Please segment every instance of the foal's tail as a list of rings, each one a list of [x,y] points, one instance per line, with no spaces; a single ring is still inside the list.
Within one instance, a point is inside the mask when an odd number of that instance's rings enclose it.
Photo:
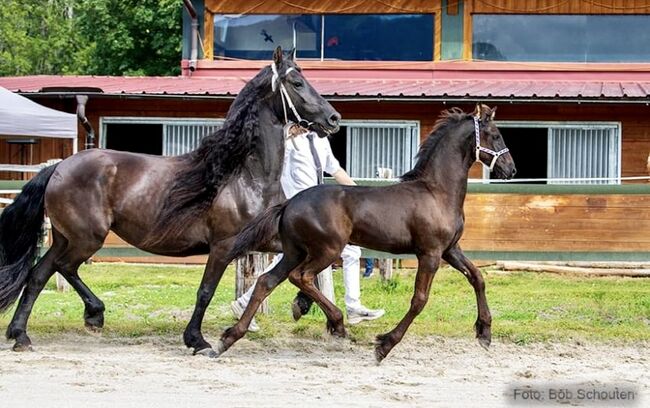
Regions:
[[[247,224],[237,236],[233,247],[228,255],[228,260],[232,260],[241,257],[250,251],[257,249],[270,242],[278,233],[279,221],[289,201],[285,201],[284,203],[271,207]]]
[[[0,312],[4,311],[12,305],[19,295],[27,279],[37,253],[37,248],[44,218],[44,199],[46,187],[57,165],[56,164],[42,170],[31,180],[27,183],[11,205],[5,208],[0,215]]]

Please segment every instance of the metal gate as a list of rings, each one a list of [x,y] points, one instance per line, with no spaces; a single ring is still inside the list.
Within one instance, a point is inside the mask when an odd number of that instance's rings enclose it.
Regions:
[[[419,142],[419,124],[415,122],[385,123],[378,122],[358,123],[344,124],[347,128],[347,160],[346,167],[351,177],[356,178],[375,178],[378,167],[388,168],[392,169],[395,176],[399,176],[412,169]]]
[[[190,152],[199,146],[201,139],[219,129],[222,125],[224,121],[214,121],[208,122],[203,121],[199,122],[165,123],[163,130],[163,156],[172,156],[181,155]]]
[[[589,125],[577,127],[550,127],[548,135],[548,178],[588,179],[584,180],[553,181],[552,184],[616,184],[620,182],[620,171],[619,166],[620,146],[618,126],[614,125]],[[591,178],[595,180],[587,180]]]

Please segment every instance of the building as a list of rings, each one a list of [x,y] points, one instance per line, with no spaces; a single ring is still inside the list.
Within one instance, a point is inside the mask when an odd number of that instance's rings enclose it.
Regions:
[[[467,229],[462,245],[471,255],[487,258],[552,258],[636,260],[650,258],[650,240],[643,234],[650,226],[650,190],[645,177],[650,140],[650,1],[592,0],[483,0],[311,1],[303,2],[194,0],[198,36],[193,35],[192,17],[185,12],[182,76],[177,78],[69,77],[40,76],[0,78],[0,85],[54,108],[72,112],[76,105],[72,94],[88,94],[87,116],[98,132],[99,146],[166,155],[178,154],[193,149],[203,132],[219,125],[235,93],[266,63],[276,45],[296,47],[298,60],[310,82],[335,105],[345,118],[341,132],[332,140],[335,152],[353,177],[374,177],[377,167],[390,167],[397,176],[410,168],[419,142],[428,134],[440,110],[456,105],[469,111],[477,101],[498,106],[498,123],[518,166],[518,178],[534,179],[520,185],[473,185],[466,203]],[[33,146],[34,163],[70,154],[70,148],[59,141]],[[0,161],[14,159],[11,146],[0,145]],[[490,178],[478,165],[472,170],[472,178]]]

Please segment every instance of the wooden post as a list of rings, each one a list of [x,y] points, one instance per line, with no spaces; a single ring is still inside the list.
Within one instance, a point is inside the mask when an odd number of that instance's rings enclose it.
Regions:
[[[391,279],[393,274],[393,258],[389,258],[385,259],[378,259],[378,265],[381,278],[385,281]],[[393,179],[393,172],[391,168],[387,168],[377,167],[377,177],[385,179]]]
[[[393,259],[379,259],[378,262],[379,270],[382,280],[389,280],[392,278],[393,272]]]
[[[248,290],[258,276],[262,274],[270,262],[268,254],[260,253],[251,253],[236,260],[236,284],[235,288],[236,294],[236,298],[238,298]],[[267,298],[262,303],[258,311],[267,314],[269,310]]]

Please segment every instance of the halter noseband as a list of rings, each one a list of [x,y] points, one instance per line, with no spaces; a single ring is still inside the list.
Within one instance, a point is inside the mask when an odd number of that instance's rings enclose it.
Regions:
[[[280,79],[278,71],[275,63],[271,63],[271,68],[273,73],[272,78],[272,91],[275,92],[279,83],[280,88],[280,92],[284,114],[285,124],[289,123],[288,119],[286,105],[288,105],[298,122],[298,125],[306,129],[308,129],[313,123],[301,118],[295,107],[295,106],[290,97],[283,82]],[[293,67],[289,67],[285,72],[285,76],[289,74],[289,73],[295,69]]]
[[[481,162],[484,166],[488,166],[481,161],[479,155],[481,151],[489,154],[493,156],[492,160],[489,167],[491,173],[497,160],[500,156],[508,152],[509,150],[507,147],[497,152],[482,146],[480,146],[480,138],[479,119],[477,116],[473,116],[474,122],[476,145],[476,161]]]

